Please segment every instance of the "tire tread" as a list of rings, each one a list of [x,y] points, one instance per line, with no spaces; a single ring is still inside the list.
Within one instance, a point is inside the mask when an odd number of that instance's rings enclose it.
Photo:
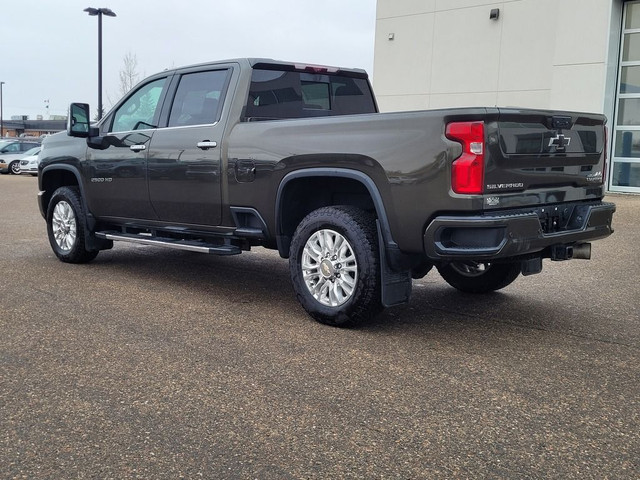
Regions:
[[[382,310],[377,230],[374,215],[356,207],[347,205],[320,208],[308,214],[301,222],[296,230],[291,247],[290,264],[291,277],[298,300],[312,318],[321,323],[334,326],[347,327],[354,326],[371,318]],[[348,236],[353,248],[365,252],[366,258],[358,258],[359,269],[358,284],[353,298],[342,307],[335,309],[320,305],[308,292],[302,276],[302,271],[299,265],[300,254],[310,234],[323,227],[335,229]],[[363,270],[374,273],[363,274]]]

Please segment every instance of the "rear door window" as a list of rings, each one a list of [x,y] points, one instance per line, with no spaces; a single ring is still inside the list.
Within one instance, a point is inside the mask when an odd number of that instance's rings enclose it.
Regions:
[[[229,74],[229,70],[219,70],[189,73],[181,76],[171,109],[168,127],[174,127],[213,124],[218,121],[223,101]]]

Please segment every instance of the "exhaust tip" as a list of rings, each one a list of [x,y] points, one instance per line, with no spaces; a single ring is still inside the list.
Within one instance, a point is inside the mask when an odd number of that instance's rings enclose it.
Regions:
[[[587,259],[587,260],[591,259],[591,243],[584,243],[582,244],[578,244],[573,247],[573,254],[572,258],[577,259]]]
[[[570,245],[556,245],[552,247],[551,254],[551,260],[556,261],[561,261],[573,259],[591,259],[591,243],[582,243],[584,244]]]

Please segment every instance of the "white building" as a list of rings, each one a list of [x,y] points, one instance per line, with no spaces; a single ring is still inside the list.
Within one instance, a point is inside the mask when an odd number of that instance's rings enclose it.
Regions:
[[[513,106],[548,109],[599,112],[608,115],[611,150],[609,157],[608,189],[612,191],[640,193],[640,1],[606,0],[506,0],[493,2],[485,0],[378,0],[373,83],[381,111],[415,110],[465,106]]]

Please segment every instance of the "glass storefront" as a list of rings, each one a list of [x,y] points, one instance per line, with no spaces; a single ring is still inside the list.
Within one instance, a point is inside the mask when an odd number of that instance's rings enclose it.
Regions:
[[[640,193],[640,1],[633,1],[624,3],[624,12],[618,81],[615,122],[614,121],[612,163],[609,169],[609,187],[610,191]]]

